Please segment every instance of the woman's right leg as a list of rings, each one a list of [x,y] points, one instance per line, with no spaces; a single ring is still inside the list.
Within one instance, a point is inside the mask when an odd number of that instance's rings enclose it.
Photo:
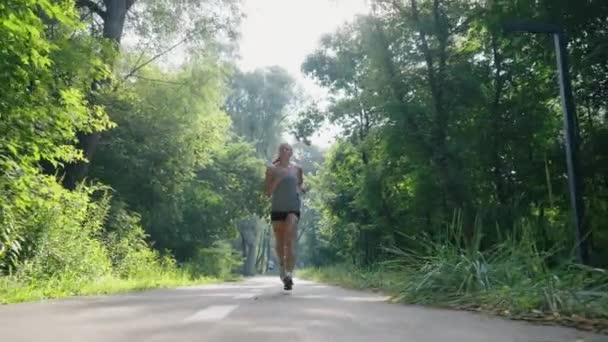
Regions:
[[[285,275],[286,270],[285,259],[285,221],[273,221],[272,223],[275,240],[276,245],[275,249],[278,258],[280,274],[281,279],[283,279]]]

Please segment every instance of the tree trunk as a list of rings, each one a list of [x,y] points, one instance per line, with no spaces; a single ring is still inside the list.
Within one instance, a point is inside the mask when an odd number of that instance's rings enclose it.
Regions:
[[[105,10],[100,9],[93,1],[79,0],[76,4],[81,7],[86,7],[92,12],[96,13],[104,20],[103,37],[114,42],[117,49],[119,48],[124,28],[127,13],[135,0],[104,0]],[[69,189],[74,189],[78,183],[84,179],[88,173],[89,168],[101,137],[101,132],[95,132],[90,134],[82,133],[78,133],[78,142],[77,147],[83,151],[84,155],[88,162],[81,162],[73,164],[68,164],[65,169],[65,176],[63,182],[64,186]],[[106,61],[110,66],[115,61]],[[93,89],[95,84],[100,82],[94,82]]]
[[[262,239],[262,250],[261,248],[260,253],[258,256],[256,263],[257,268],[260,273],[264,273],[265,271],[264,267],[268,265],[266,260],[265,259],[268,253],[268,238],[270,235],[270,231],[267,227],[263,232]]]
[[[253,276],[255,273],[256,258],[257,250],[256,246],[258,241],[257,222],[257,217],[251,216],[240,221],[238,227],[241,235],[242,247],[242,254],[245,259],[243,267],[243,274],[246,276]]]
[[[245,275],[247,276],[251,276],[255,275],[255,271],[256,251],[257,249],[255,244],[251,244],[248,248],[247,252],[247,256],[245,262]]]

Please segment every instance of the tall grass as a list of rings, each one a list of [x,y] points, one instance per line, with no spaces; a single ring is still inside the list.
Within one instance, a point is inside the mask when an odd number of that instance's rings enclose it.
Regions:
[[[476,306],[484,309],[497,310],[513,315],[543,314],[558,315],[579,315],[592,318],[608,318],[608,273],[604,270],[576,264],[559,246],[550,251],[542,251],[537,248],[531,224],[523,221],[509,234],[503,237],[503,241],[485,249],[481,248],[483,235],[478,225],[473,239],[464,240],[460,223],[447,226],[446,233],[435,239],[424,236],[416,238],[417,248],[406,250],[395,247],[389,249],[396,258],[384,264],[408,276],[397,296],[403,301],[421,304],[441,304],[451,306]]]
[[[358,290],[369,290],[382,292],[392,294],[396,294],[403,288],[405,280],[403,273],[393,268],[383,267],[381,264],[374,267],[361,268],[350,263],[345,263],[317,268],[306,268],[298,271],[297,275],[300,277]]]
[[[558,246],[549,251],[540,251],[533,236],[533,225],[523,221],[508,234],[499,237],[501,242],[482,248],[484,240],[480,223],[476,227],[473,239],[465,239],[460,221],[455,219],[439,237],[431,237],[421,234],[415,237],[407,237],[410,241],[408,249],[397,247],[387,248],[393,258],[372,268],[362,269],[349,264],[317,269],[303,270],[301,276],[356,288],[371,288],[383,290],[393,295],[396,300],[408,303],[480,310],[493,312],[515,318],[541,317],[549,320],[562,321],[576,317],[601,321],[603,327],[608,328],[608,274],[606,270],[579,265],[570,258],[566,245]]]

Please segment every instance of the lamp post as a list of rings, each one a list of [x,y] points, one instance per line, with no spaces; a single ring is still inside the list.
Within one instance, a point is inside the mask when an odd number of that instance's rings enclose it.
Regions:
[[[535,24],[506,24],[502,26],[506,32],[544,33],[552,35],[556,52],[560,91],[564,116],[564,126],[566,154],[568,174],[568,181],[571,205],[573,212],[573,220],[575,232],[576,254],[578,261],[583,264],[589,265],[589,255],[584,207],[582,197],[583,185],[580,173],[580,165],[578,155],[579,143],[575,107],[572,93],[567,56],[567,43],[565,34],[562,28],[555,25]]]

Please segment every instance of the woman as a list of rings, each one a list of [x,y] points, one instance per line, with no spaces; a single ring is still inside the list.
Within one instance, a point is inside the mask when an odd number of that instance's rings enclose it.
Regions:
[[[295,264],[295,247],[297,232],[297,225],[300,215],[300,211],[301,203],[300,194],[304,193],[302,169],[290,163],[290,159],[294,151],[288,143],[280,144],[278,158],[266,169],[265,188],[265,195],[272,196],[271,205],[271,218],[276,244],[276,252],[279,259],[280,275],[284,285],[284,290],[291,290],[293,285],[293,280],[292,275]]]

